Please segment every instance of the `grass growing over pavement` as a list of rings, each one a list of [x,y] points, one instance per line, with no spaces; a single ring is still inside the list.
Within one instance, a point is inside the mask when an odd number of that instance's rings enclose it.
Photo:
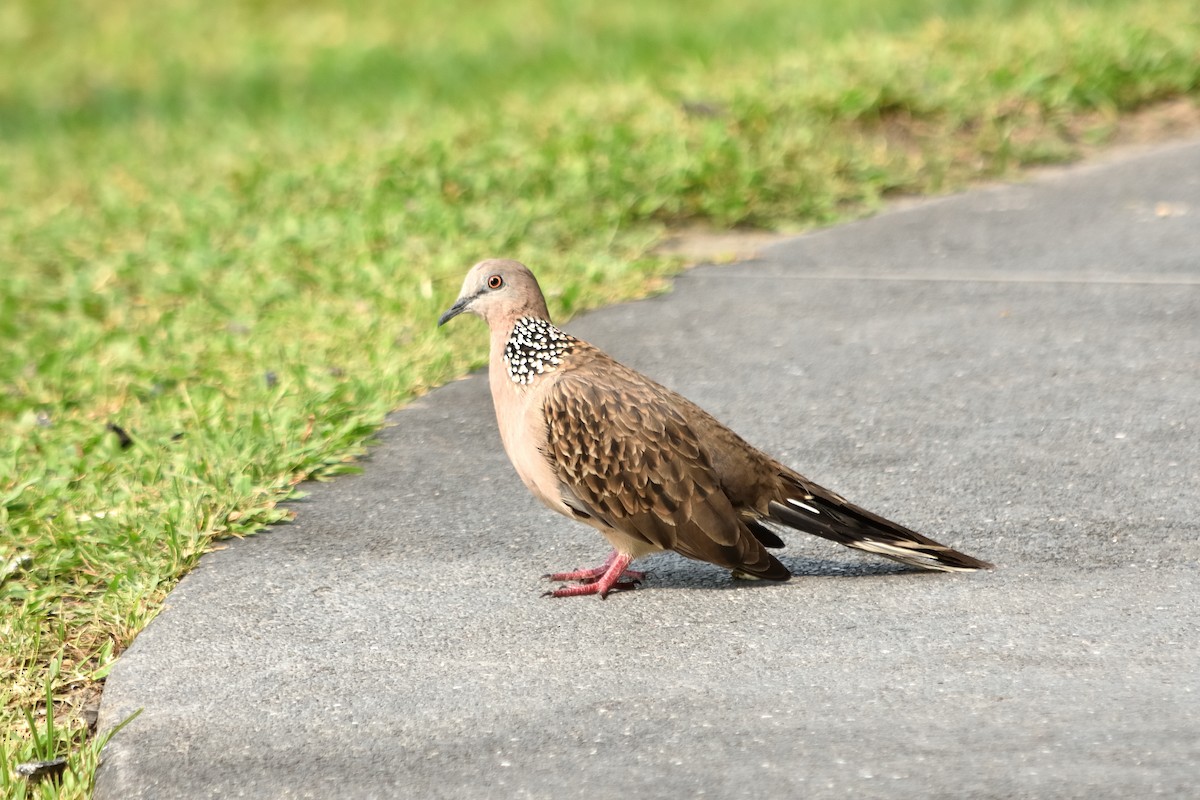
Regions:
[[[942,192],[1027,165],[1070,159],[1082,144],[1103,141],[1121,113],[1158,100],[1200,93],[1200,7],[1192,0],[1081,2],[861,0],[840,4],[677,2],[442,2],[391,8],[386,2],[17,0],[0,7],[0,674],[0,792],[5,797],[86,797],[99,754],[82,714],[114,658],[155,614],[164,595],[216,537],[247,534],[286,516],[277,506],[301,479],[347,472],[388,409],[482,361],[484,340],[472,326],[434,330],[467,265],[490,254],[518,257],[537,268],[558,316],[656,289],[675,264],[646,254],[667,226],[700,221],[714,226],[805,227],[869,210],[893,194]],[[71,759],[62,782],[31,785],[12,775],[13,764],[55,755]]]

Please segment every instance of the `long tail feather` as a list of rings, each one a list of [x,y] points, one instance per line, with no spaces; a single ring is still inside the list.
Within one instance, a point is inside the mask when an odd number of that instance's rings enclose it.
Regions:
[[[798,491],[781,502],[769,502],[769,517],[778,523],[837,542],[846,546],[880,555],[907,564],[925,569],[947,571],[970,571],[993,568],[991,564],[959,552],[878,515],[856,506],[831,493],[827,494],[814,486],[797,486]]]

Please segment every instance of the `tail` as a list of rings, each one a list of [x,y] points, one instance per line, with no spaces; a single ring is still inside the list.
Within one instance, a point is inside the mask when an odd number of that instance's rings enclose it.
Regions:
[[[839,496],[820,487],[789,476],[784,476],[785,493],[782,501],[770,501],[768,508],[769,518],[778,523],[857,549],[877,554],[907,564],[925,569],[947,571],[970,571],[993,568],[991,564],[962,553],[850,503]]]

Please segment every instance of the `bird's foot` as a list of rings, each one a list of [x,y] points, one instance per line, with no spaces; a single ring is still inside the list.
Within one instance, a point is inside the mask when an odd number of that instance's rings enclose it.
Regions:
[[[542,576],[546,580],[561,582],[571,581],[583,584],[592,584],[600,580],[608,570],[607,565],[595,568],[575,570],[570,572],[549,573]],[[624,570],[618,578],[633,583],[637,583],[645,579],[646,572],[634,570]]]
[[[622,571],[618,578],[619,582],[629,585],[621,588],[633,588],[633,586],[642,582],[646,578],[646,573],[642,571],[632,570],[626,570]],[[579,581],[579,583],[590,584],[597,582],[600,578],[588,579]]]
[[[643,572],[625,569],[631,561],[631,556],[614,551],[602,565],[595,568],[548,574],[542,577],[555,581],[574,581],[578,585],[563,587],[547,592],[542,596],[563,597],[597,594],[603,599],[612,591],[630,590],[636,587],[645,576]]]
[[[548,573],[541,577],[553,581],[572,581],[589,584],[598,581],[606,575],[617,560],[623,558],[626,565],[630,562],[630,558],[622,556],[618,551],[614,550],[599,567],[582,569],[566,572]],[[624,569],[618,579],[627,579],[635,583],[645,578],[645,573],[639,571]]]
[[[641,582],[637,581],[616,581],[604,589],[598,581],[592,583],[572,585],[544,592],[542,596],[556,598],[597,594],[605,600],[609,593],[616,591],[632,590]]]

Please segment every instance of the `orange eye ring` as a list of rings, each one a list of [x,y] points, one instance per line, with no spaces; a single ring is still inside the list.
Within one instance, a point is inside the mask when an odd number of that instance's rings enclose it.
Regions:
[[[492,274],[487,280],[487,285],[490,289],[495,290],[501,288],[504,284],[503,278],[497,274]]]

